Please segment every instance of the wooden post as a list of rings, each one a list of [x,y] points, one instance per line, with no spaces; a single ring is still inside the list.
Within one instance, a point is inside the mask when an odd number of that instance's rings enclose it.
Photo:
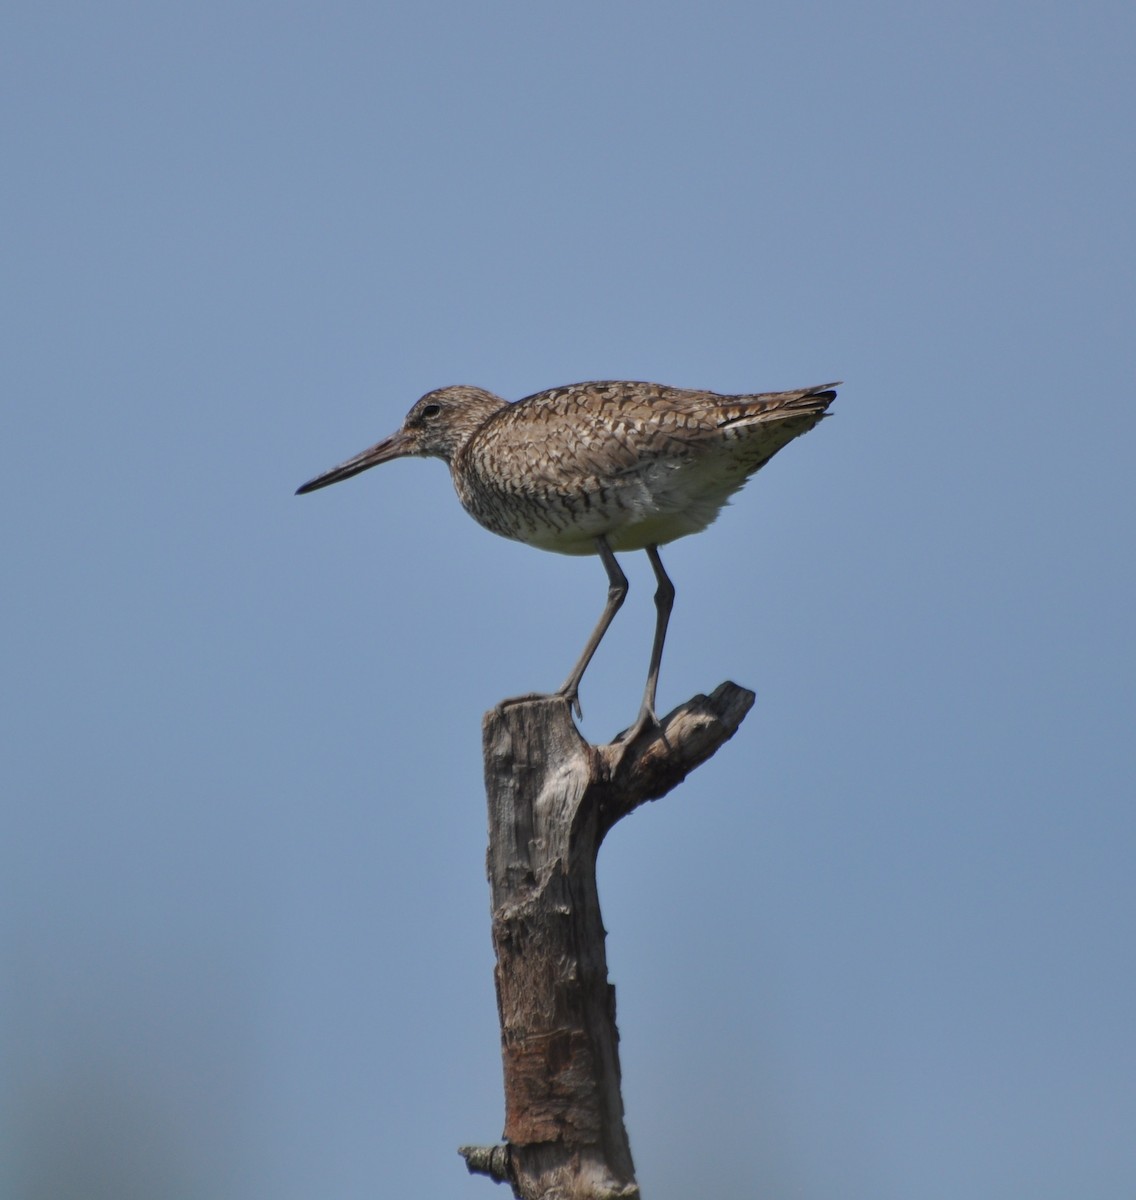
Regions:
[[[608,981],[603,927],[596,884],[596,860],[601,841],[614,824],[644,802],[664,795],[732,736],[754,701],[753,692],[725,682],[709,696],[696,696],[631,745],[592,746],[576,731],[567,702],[554,696],[507,701],[484,716],[483,739],[490,834],[488,860],[505,1087],[504,1145],[461,1148],[469,1169],[510,1185],[517,1200],[639,1200],[623,1116],[614,989]]]

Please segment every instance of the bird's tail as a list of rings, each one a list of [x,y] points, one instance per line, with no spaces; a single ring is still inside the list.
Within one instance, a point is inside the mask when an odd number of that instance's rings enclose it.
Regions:
[[[717,437],[725,436],[728,443],[735,446],[737,455],[745,465],[747,476],[755,472],[791,441],[810,430],[825,417],[827,409],[836,396],[836,382],[815,387],[782,392],[721,397],[717,404]]]
[[[806,423],[804,428],[810,428],[823,417],[837,394],[838,381],[804,389],[730,397],[722,407],[728,411],[720,425],[801,419]]]

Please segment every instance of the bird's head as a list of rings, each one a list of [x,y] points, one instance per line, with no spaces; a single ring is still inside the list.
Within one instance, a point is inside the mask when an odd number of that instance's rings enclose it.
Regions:
[[[464,385],[456,385],[429,392],[414,404],[398,431],[339,465],[303,484],[295,494],[305,494],[349,478],[370,468],[399,457],[413,456],[441,458],[448,463],[493,413],[506,406],[507,401],[482,389]]]

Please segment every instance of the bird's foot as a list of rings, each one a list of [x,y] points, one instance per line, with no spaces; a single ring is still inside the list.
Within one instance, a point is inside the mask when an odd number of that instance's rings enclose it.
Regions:
[[[570,693],[562,690],[549,693],[543,693],[533,692],[507,698],[499,702],[498,707],[503,708],[510,705],[527,702],[557,699],[566,700],[578,719],[582,718],[582,712],[578,697],[575,692]]]
[[[636,720],[633,725],[616,736],[611,744],[621,744],[629,746],[648,730],[661,730],[661,724],[651,704],[645,701]]]
[[[554,694],[568,701],[571,711],[577,720],[581,720],[583,715],[577,689],[573,687],[564,687]]]

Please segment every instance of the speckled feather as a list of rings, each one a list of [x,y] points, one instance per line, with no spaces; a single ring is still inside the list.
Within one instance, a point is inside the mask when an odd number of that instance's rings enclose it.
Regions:
[[[706,528],[743,483],[789,441],[815,426],[835,395],[831,385],[780,393],[728,396],[637,382],[594,382],[553,389],[510,404],[486,392],[472,396],[473,389],[444,389],[423,400],[489,414],[466,436],[449,460],[456,490],[464,507],[480,523],[495,533],[563,554],[591,554],[596,536],[606,536],[613,550],[632,550],[665,543]]]

